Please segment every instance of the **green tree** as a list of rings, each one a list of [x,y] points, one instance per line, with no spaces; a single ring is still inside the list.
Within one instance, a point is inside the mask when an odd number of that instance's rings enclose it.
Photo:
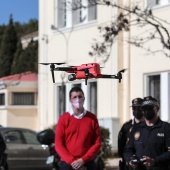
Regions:
[[[22,73],[28,71],[37,72],[38,70],[38,43],[37,41],[35,42],[32,40],[29,44],[27,48],[25,49],[19,54],[16,54],[16,60],[14,64],[15,65],[16,63],[16,68],[15,66],[12,68],[15,68],[12,73]],[[17,52],[19,53],[19,51]]]
[[[104,160],[105,159],[113,157],[114,154],[113,153],[111,144],[109,143],[110,137],[110,133],[109,129],[108,129],[104,127],[100,126],[101,139],[102,143],[102,148]]]
[[[13,22],[12,15],[11,15],[9,20],[9,24],[7,25],[0,25],[0,73],[0,77],[1,77],[13,74],[22,73],[28,71],[37,72],[38,68],[38,42],[31,41],[28,46],[27,48],[23,49],[21,41],[16,42],[23,36],[30,33],[34,32],[38,30],[38,20],[34,19],[30,19],[28,23]]]
[[[19,38],[23,36],[24,35],[34,32],[38,30],[38,21],[35,19],[30,19],[28,23],[24,23],[22,24],[19,22],[15,22],[15,27],[17,31],[18,35]]]
[[[13,62],[14,55],[17,47],[17,33],[14,26],[12,16],[11,14],[10,18],[9,23],[5,30],[2,40],[1,46],[0,57],[0,77],[6,76],[10,75],[11,71],[11,66]]]
[[[0,26],[0,47],[1,49],[1,44],[3,37],[4,32],[6,28],[6,27],[7,26],[4,25]]]
[[[22,55],[23,51],[22,45],[20,41],[17,46],[17,50],[14,56],[13,63],[11,69],[11,74],[15,74],[20,73],[20,69],[22,66],[22,62],[20,58],[22,58],[20,56]]]

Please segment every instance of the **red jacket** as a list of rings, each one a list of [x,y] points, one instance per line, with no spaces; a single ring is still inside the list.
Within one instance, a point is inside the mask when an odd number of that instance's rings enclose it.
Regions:
[[[79,158],[82,158],[85,163],[92,160],[100,150],[101,144],[100,130],[99,128],[98,121],[95,115],[87,111],[86,115],[81,119],[77,119],[73,116],[70,115],[69,112],[64,113],[60,118],[57,125],[56,129],[55,144],[55,148],[57,152],[60,156],[62,161],[64,161],[68,164],[71,165],[71,163],[75,160]]]

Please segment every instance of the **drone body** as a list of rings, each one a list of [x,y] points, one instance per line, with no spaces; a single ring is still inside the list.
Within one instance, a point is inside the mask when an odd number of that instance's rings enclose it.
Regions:
[[[86,64],[83,64],[79,66],[74,66],[72,67],[76,70],[74,71],[65,71],[69,73],[74,73],[76,77],[76,79],[86,79],[87,77],[90,78],[101,78],[102,76],[100,69],[100,65],[97,63],[90,63]]]
[[[125,70],[125,69],[118,72],[117,75],[107,75],[101,74],[100,65],[97,63],[91,63],[83,64],[79,66],[61,67],[55,67],[55,64],[58,65],[64,64],[65,63],[39,63],[44,65],[48,65],[50,64],[50,67],[52,75],[53,83],[55,83],[54,72],[55,71],[64,71],[71,74],[68,75],[68,79],[69,81],[73,81],[77,79],[85,79],[85,83],[87,86],[87,80],[93,78],[106,78],[119,79],[119,81],[120,83],[122,78],[122,74]]]

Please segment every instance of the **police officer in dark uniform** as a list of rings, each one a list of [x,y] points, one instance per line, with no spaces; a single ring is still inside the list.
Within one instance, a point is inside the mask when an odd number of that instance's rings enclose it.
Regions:
[[[141,98],[136,98],[132,100],[132,108],[134,119],[129,120],[128,122],[124,123],[120,131],[119,130],[118,139],[118,152],[119,156],[123,159],[119,162],[119,169],[121,170],[125,170],[129,168],[126,166],[126,162],[124,160],[123,155],[125,146],[127,141],[129,137],[129,135],[133,127],[133,126],[137,126],[140,125],[141,120],[142,121],[144,121],[143,114],[141,108],[141,104],[143,103],[143,99]]]
[[[142,109],[145,120],[139,127],[135,127],[131,133],[130,138],[126,146],[124,154],[124,157],[126,161],[132,169],[139,170],[168,170],[168,165],[170,161],[170,124],[161,120],[158,115],[159,107],[159,105],[156,99],[150,96],[144,98],[144,102],[142,104]]]

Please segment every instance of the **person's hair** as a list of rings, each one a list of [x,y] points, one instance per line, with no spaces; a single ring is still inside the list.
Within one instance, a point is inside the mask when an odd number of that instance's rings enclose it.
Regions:
[[[80,87],[76,86],[74,88],[73,86],[69,93],[69,98],[71,98],[72,91],[73,92],[80,92],[78,91],[82,92],[82,93],[84,97],[84,92],[83,91]]]

